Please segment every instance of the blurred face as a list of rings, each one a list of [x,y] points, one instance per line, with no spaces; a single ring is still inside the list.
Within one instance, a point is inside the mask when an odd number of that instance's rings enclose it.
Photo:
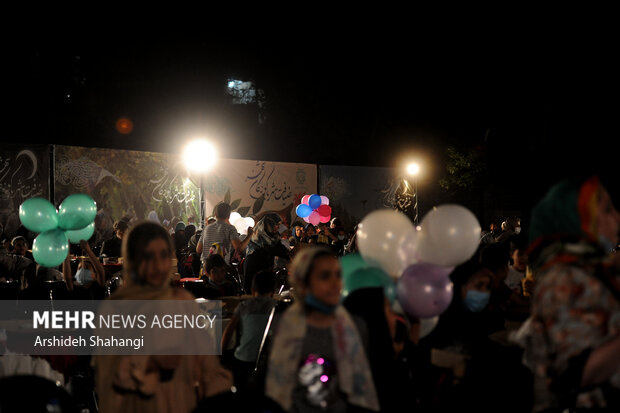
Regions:
[[[310,236],[316,235],[316,232],[314,227],[308,227],[307,231],[307,235]]]
[[[303,237],[303,228],[301,227],[295,227],[295,233],[296,237],[300,238]]]
[[[166,241],[160,238],[151,241],[145,249],[145,259],[141,262],[139,270],[141,278],[149,285],[157,287],[163,286],[168,280],[172,265],[172,257],[168,249],[168,245]]]
[[[598,209],[598,235],[607,238],[614,245],[618,245],[618,234],[620,230],[620,213],[616,210],[608,193],[606,190],[602,189],[601,191]]]
[[[527,266],[529,262],[527,253],[523,250],[518,249],[513,252],[512,257],[514,263],[513,266],[514,269],[520,272],[525,272]]]
[[[308,291],[318,300],[328,305],[335,306],[339,304],[342,285],[341,270],[340,265],[337,259],[333,257],[321,257],[314,260],[312,272],[309,277]]]
[[[27,249],[26,244],[27,243],[23,240],[17,240],[13,246],[15,254],[20,255],[25,255]]]
[[[491,274],[485,270],[482,270],[477,272],[463,285],[461,293],[464,300],[469,290],[476,290],[480,292],[490,292],[491,288]]]
[[[226,267],[216,267],[211,270],[210,277],[213,282],[217,284],[221,284],[225,279],[226,273]]]
[[[119,229],[115,231],[115,233],[116,237],[122,240],[126,232],[126,230],[123,230]]]

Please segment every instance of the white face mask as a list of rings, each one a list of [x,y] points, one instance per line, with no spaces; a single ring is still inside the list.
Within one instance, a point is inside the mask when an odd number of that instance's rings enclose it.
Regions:
[[[518,234],[521,232],[521,227],[519,226],[515,228],[515,233]]]

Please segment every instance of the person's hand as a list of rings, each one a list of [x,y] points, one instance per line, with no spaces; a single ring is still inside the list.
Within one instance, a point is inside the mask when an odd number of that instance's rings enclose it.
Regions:
[[[248,227],[247,230],[247,235],[248,237],[252,236],[252,235],[254,231],[253,232],[253,227]]]
[[[529,278],[525,278],[523,282],[523,289],[525,293],[525,294],[530,296],[533,294],[535,285],[535,281],[533,279]]]
[[[83,249],[81,250],[86,250],[86,251],[90,250],[90,247],[87,241],[83,240],[81,240],[79,245]]]

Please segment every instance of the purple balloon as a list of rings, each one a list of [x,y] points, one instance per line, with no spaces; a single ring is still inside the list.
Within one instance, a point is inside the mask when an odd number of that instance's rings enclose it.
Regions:
[[[398,300],[406,312],[412,316],[420,318],[429,318],[440,314],[448,308],[453,297],[453,286],[451,281],[448,276],[455,267],[444,267],[426,263],[418,263],[407,267],[398,281],[397,292]]]

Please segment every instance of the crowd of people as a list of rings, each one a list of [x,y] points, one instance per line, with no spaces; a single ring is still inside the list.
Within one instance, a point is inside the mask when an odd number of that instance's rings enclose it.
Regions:
[[[620,260],[617,253],[620,216],[605,188],[596,177],[580,181],[565,181],[553,186],[531,213],[527,230],[521,231],[521,218],[509,217],[482,236],[477,253],[450,273],[454,296],[448,310],[431,319],[418,319],[404,312],[397,301],[392,303],[382,287],[359,288],[342,299],[341,256],[357,252],[355,230],[347,232],[338,218],[317,226],[297,221],[288,226],[278,214],[270,213],[257,217],[257,224],[243,235],[229,221],[232,207],[225,203],[217,204],[214,217],[206,218],[203,229],[178,221],[169,229],[149,220],[131,225],[121,220],[114,224],[114,235],[97,253],[83,240],[79,260],[67,258],[60,269],[41,268],[28,255],[27,239],[17,236],[0,249],[3,300],[42,297],[36,292],[47,291],[47,299],[80,299],[191,300],[197,297],[226,300],[235,296],[221,340],[221,356],[101,356],[65,363],[49,360],[70,382],[76,371],[91,372],[96,403],[73,393],[74,399],[92,411],[238,411],[342,412],[347,411],[403,411],[450,412],[459,410],[505,412],[620,411]],[[109,260],[123,265],[114,289],[110,288]]]

